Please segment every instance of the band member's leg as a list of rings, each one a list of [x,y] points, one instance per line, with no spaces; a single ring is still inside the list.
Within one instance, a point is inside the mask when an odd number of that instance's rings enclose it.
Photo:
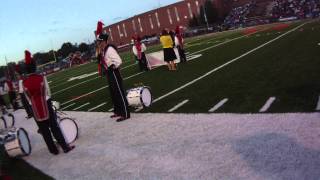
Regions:
[[[25,110],[26,110],[26,112],[29,118],[33,116],[33,114],[32,109],[27,100],[24,93],[20,93],[21,100]]]
[[[50,115],[49,120],[50,129],[51,129],[53,135],[61,147],[64,151],[68,151],[69,150],[69,146],[66,142],[64,136],[58,123],[56,117],[56,115],[52,107],[52,103],[51,100],[48,100],[48,104],[49,114]]]
[[[143,69],[146,71],[150,70],[148,69],[148,65],[145,53],[143,51],[142,55],[142,59],[141,60],[143,64]]]
[[[140,72],[141,71],[145,70],[144,69],[144,65],[141,59],[138,60]]]
[[[114,110],[113,111],[115,116],[120,116],[120,111],[121,107],[119,107],[119,103],[117,103],[117,97],[115,95],[116,88],[116,84],[113,82],[115,81],[113,75],[113,71],[112,69],[108,69],[107,71],[108,73],[107,80],[108,78],[109,89],[112,102],[114,107],[113,106]]]
[[[122,82],[122,79],[120,74],[119,69],[114,69],[113,72],[113,76],[114,82],[112,82],[115,86],[114,85],[115,89],[114,90],[116,99],[117,99],[116,103],[120,108],[120,114],[124,119],[130,118],[130,114],[127,99],[124,90]]]
[[[54,154],[58,154],[59,153],[57,148],[53,140],[50,129],[49,130],[50,123],[49,125],[49,120],[45,120],[47,121],[42,121],[40,122],[36,121],[37,124],[45,142],[50,152],[50,153]]]
[[[179,58],[180,56],[180,62],[186,62],[186,58],[184,50],[180,47],[182,46],[178,46]]]
[[[14,91],[9,91],[9,96],[10,102],[12,105],[14,110],[18,109],[17,103],[16,100],[16,95]]]

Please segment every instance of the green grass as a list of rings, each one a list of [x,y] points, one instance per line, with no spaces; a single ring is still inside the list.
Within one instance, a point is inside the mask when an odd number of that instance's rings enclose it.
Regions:
[[[233,113],[257,113],[270,96],[278,98],[267,112],[314,112],[319,94],[320,85],[318,81],[320,74],[316,67],[319,67],[318,53],[320,46],[318,46],[320,26],[318,21],[307,24],[303,27],[303,31],[298,30],[252,53],[185,88],[155,103],[149,108],[141,112],[166,112],[172,107],[185,99],[189,99],[188,103],[176,111],[180,113],[205,113],[222,99],[229,98],[228,102],[216,112]],[[272,30],[273,25],[268,25],[259,29],[263,31],[248,37],[244,37],[202,52],[202,57],[184,64],[178,64],[178,72],[171,72],[164,66],[123,81],[126,89],[134,88],[138,83],[151,87],[154,99],[159,97],[193,80],[215,68],[281,35],[278,30]],[[89,105],[77,111],[85,111],[102,103],[108,103],[95,111],[108,111],[112,106],[107,84],[105,77],[100,78],[95,75],[79,80],[67,82],[68,79],[82,74],[96,72],[96,63],[92,63],[52,75],[48,78],[51,84],[54,99],[63,103],[96,90],[96,92],[68,103],[63,104],[64,107],[72,103],[76,104],[65,110],[71,110],[90,101]],[[243,36],[242,31],[232,31],[222,33],[187,39],[186,51],[191,53],[203,50],[209,46],[213,46],[237,37]],[[124,60],[121,72],[123,78],[137,74],[139,71],[131,52],[120,54]],[[302,23],[292,23],[289,28],[279,31],[283,33],[301,24]],[[159,44],[148,48],[150,52],[161,50]]]

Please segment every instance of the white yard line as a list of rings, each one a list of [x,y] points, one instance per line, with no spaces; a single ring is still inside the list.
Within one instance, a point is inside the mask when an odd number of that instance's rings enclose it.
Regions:
[[[172,112],[183,106],[185,104],[189,102],[188,98],[187,100],[185,100],[181,102],[169,110],[168,111],[168,112]]]
[[[320,96],[319,96],[317,105],[316,110],[316,111],[320,111]]]
[[[61,109],[62,110],[64,110],[76,104],[74,103],[71,104]]]
[[[110,112],[111,112],[115,109],[113,108],[112,108],[107,111]]]
[[[272,104],[276,99],[275,97],[270,97],[265,104],[259,111],[261,114],[261,112],[265,112],[270,108]]]
[[[56,92],[52,93],[52,95],[58,94],[74,87],[78,86],[87,82],[92,81],[101,77],[96,77],[82,82],[80,83],[78,83],[74,85],[68,87],[60,90]],[[133,66],[137,64],[131,64],[133,65],[129,65],[123,68],[120,69],[123,70]],[[68,83],[70,82],[65,82],[63,83],[52,87],[50,88],[54,88]]]
[[[65,91],[72,88],[80,85],[93,80],[100,78],[101,77],[97,77],[90,79],[77,84],[73,85],[61,90],[57,91],[51,94],[54,95],[55,95]]]
[[[73,110],[77,110],[90,104],[89,102],[87,103],[86,103],[78,107],[73,109]]]
[[[61,104],[61,105],[68,104],[70,102],[72,102],[79,99],[94,93],[104,89],[110,86],[107,86],[109,85],[105,86],[104,86],[100,88],[90,92],[77,97],[70,100]],[[126,80],[134,77],[139,75],[143,73],[144,72],[140,72],[138,73],[133,75],[125,78],[122,80]]]
[[[222,100],[212,108],[207,112],[214,112],[224,105],[228,100],[228,98],[226,98]]]
[[[157,103],[156,102],[165,98],[168,96],[173,94],[189,86],[206,77],[217,71],[234,62],[252,53],[277,40],[292,32],[296,31],[299,28],[306,24],[306,23],[303,24],[295,28],[290,30],[283,34],[265,43],[247,52],[238,57],[233,59],[222,65],[210,71],[199,77],[180,87],[175,89],[164,95],[159,97],[153,101],[153,103]]]
[[[139,112],[144,109],[143,108],[143,107],[140,107],[136,109],[135,112]]]
[[[97,109],[105,105],[106,104],[108,103],[106,102],[104,103],[103,103],[99,105],[88,110],[89,112]]]
[[[204,49],[194,52],[193,52],[187,55],[199,54],[197,53],[203,52],[216,47],[223,45],[236,40],[243,38],[256,33],[260,32],[261,31],[257,31],[255,32],[250,34],[244,35],[239,37],[224,41],[224,42],[211,46],[208,47]]]

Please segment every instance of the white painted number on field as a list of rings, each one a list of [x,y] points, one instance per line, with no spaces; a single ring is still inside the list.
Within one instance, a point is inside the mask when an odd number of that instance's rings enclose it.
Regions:
[[[98,72],[92,72],[94,73],[79,75],[81,76],[71,77],[68,81],[70,82],[71,81],[83,79],[94,75],[98,74]]]
[[[181,107],[188,102],[189,102],[188,98],[187,100],[185,100],[175,106],[169,110],[168,111],[168,112],[172,112],[176,110]]]
[[[270,97],[265,104],[259,111],[260,112],[265,112],[269,109],[272,104],[276,99],[275,97]]]
[[[210,112],[214,112],[224,105],[228,100],[227,98],[226,98],[222,100],[212,108],[208,111]]]
[[[197,54],[195,55],[190,55],[186,57],[188,62],[189,61],[190,61],[198,58],[202,56],[202,54]]]

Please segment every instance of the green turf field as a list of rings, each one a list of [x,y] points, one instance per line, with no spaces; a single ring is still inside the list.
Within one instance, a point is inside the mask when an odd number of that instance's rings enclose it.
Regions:
[[[226,32],[189,39],[186,44],[186,51],[191,55],[203,55],[185,64],[179,64],[177,72],[168,71],[165,66],[141,74],[131,53],[125,53],[121,54],[124,61],[121,71],[125,88],[129,89],[141,84],[151,87],[154,101],[151,107],[139,112],[159,112],[164,113],[184,101],[188,101],[172,112],[185,113],[206,113],[221,101],[225,99],[225,103],[213,112],[226,113],[258,113],[270,97],[276,98],[266,112],[315,112],[320,92],[319,72],[320,60],[319,56],[320,48],[320,25],[319,20],[305,23],[301,22],[291,23],[288,27],[280,28],[278,24],[257,27],[258,32],[247,36],[243,34],[243,30]],[[109,111],[112,107],[111,101],[105,77],[98,77],[96,63],[90,63],[48,76],[54,100],[59,101],[64,110],[88,111],[104,103],[104,105],[93,111]],[[149,52],[159,50],[161,46],[157,45],[149,48]],[[83,78],[70,81],[70,78],[88,74]]]

